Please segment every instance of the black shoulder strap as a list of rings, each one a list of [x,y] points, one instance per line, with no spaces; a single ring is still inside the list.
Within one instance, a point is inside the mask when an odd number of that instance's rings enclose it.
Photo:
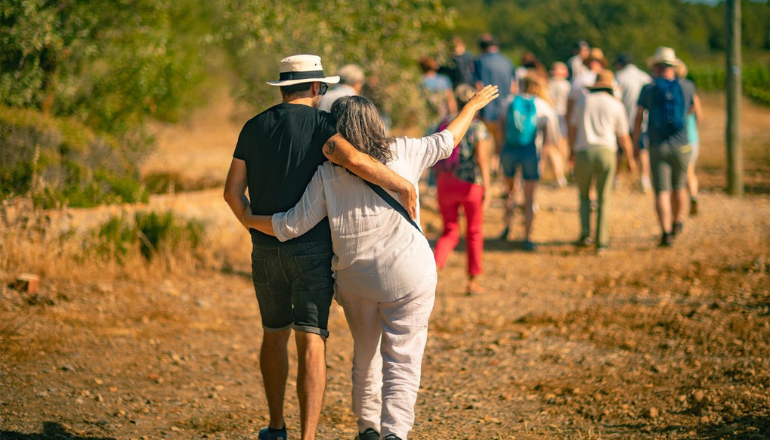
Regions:
[[[412,220],[407,211],[401,204],[386,191],[381,187],[368,181],[364,181],[368,186],[385,201],[399,213],[413,226],[422,234],[422,231],[417,223],[413,220]]]

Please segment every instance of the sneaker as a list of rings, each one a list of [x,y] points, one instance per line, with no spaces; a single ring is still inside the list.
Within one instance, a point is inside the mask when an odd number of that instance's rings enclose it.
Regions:
[[[697,198],[693,197],[691,197],[690,214],[690,216],[697,216],[698,212],[698,202]]]
[[[593,239],[589,236],[583,236],[574,244],[579,247],[588,247],[592,245],[593,243]]]
[[[533,242],[529,240],[525,240],[523,243],[523,249],[528,252],[532,252],[536,251],[537,247],[537,245]]]
[[[286,426],[284,425],[283,429],[277,430],[268,427],[261,430],[258,435],[258,440],[287,440],[287,435]]]
[[[401,440],[401,438],[393,434],[390,434],[383,438],[385,439],[382,440]]]
[[[671,234],[674,238],[675,237],[679,235],[683,232],[683,222],[681,221],[677,221],[673,226]]]
[[[668,248],[672,247],[673,243],[673,235],[670,233],[665,233],[665,231],[662,235],[661,240],[659,244],[659,247],[664,248]]]
[[[367,428],[364,432],[360,433],[356,436],[354,440],[379,440],[379,433],[373,429],[371,428]]]
[[[601,256],[606,254],[609,250],[609,246],[607,245],[598,245],[596,249],[596,252],[597,256]]]

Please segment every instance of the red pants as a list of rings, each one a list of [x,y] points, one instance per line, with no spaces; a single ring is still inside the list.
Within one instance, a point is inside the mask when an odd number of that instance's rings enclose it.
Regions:
[[[437,183],[438,199],[440,210],[444,224],[444,230],[436,245],[435,252],[436,263],[439,268],[444,266],[450,254],[459,242],[460,234],[458,220],[459,206],[463,206],[467,223],[466,244],[468,259],[468,274],[475,275],[482,273],[481,258],[483,247],[483,221],[482,204],[484,193],[482,186],[457,179],[448,172],[441,172],[438,176]]]

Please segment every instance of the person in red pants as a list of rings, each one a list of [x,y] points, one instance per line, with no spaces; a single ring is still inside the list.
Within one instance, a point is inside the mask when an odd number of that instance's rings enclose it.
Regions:
[[[489,133],[481,120],[475,119],[471,124],[466,135],[455,149],[450,157],[439,162],[434,169],[438,172],[437,181],[438,201],[444,224],[444,230],[436,245],[434,255],[438,269],[445,265],[449,255],[459,242],[460,235],[458,218],[461,205],[467,222],[466,243],[468,259],[468,275],[467,294],[475,294],[483,292],[476,277],[482,273],[481,257],[483,248],[483,235],[482,231],[483,213],[491,199],[489,190],[490,184],[489,156],[492,147]],[[475,92],[471,86],[459,85],[454,93],[460,109],[471,99]]]

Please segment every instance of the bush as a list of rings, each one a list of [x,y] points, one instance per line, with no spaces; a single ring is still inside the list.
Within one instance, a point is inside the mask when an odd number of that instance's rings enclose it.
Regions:
[[[6,198],[16,195],[30,195],[38,207],[49,208],[65,206],[80,207],[89,207],[105,203],[132,203],[147,200],[147,194],[140,181],[138,168],[142,157],[146,154],[147,140],[140,136],[125,136],[120,140],[105,135],[97,136],[89,129],[73,120],[49,117],[33,110],[0,107],[0,165],[0,198]]]
[[[132,218],[124,216],[114,217],[105,223],[94,232],[95,243],[94,249],[100,257],[122,263],[131,252],[138,252],[146,262],[152,261],[158,254],[170,254],[181,248],[191,251],[194,257],[200,249],[204,235],[204,225],[198,220],[180,220],[171,212],[152,212],[137,212]]]
[[[742,86],[744,94],[762,104],[770,106],[770,65],[754,64],[748,64],[744,66],[742,73]],[[698,66],[690,69],[689,76],[696,85],[699,90],[709,91],[724,90],[726,81],[726,76],[724,68],[711,66]]]

